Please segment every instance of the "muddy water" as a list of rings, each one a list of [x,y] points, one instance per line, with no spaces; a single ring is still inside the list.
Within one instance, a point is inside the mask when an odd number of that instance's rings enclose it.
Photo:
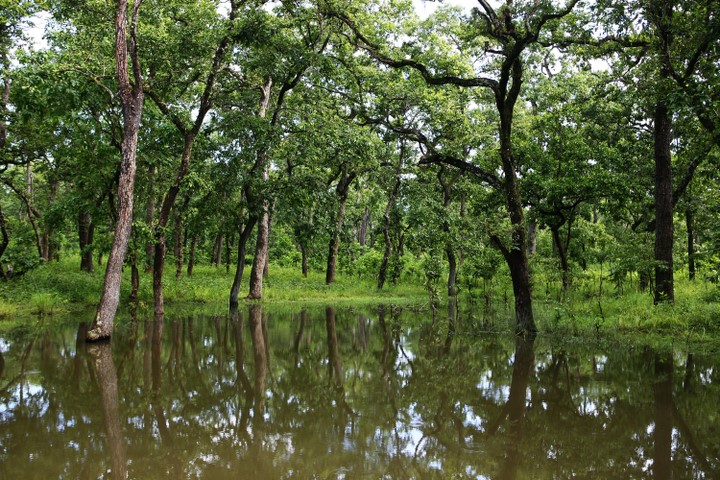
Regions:
[[[10,332],[0,339],[0,468],[1,479],[108,478],[151,479],[155,478],[264,479],[297,478],[481,478],[502,479],[627,478],[682,479],[720,478],[720,373],[717,355],[699,354],[685,347],[659,352],[646,348],[600,345],[594,342],[562,342],[541,337],[533,342],[464,331],[461,319],[455,322],[383,307],[349,310],[322,308],[291,312],[248,307],[233,315],[141,321],[119,327],[111,344],[85,346],[82,326]]]

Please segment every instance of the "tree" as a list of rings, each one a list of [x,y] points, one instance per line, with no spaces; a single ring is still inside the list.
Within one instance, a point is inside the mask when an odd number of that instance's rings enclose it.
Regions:
[[[137,34],[139,11],[141,0],[136,0],[133,5],[131,17],[128,21],[128,0],[119,0],[115,21],[116,41],[115,46],[116,72],[123,118],[123,130],[121,148],[122,155],[117,193],[118,199],[117,218],[112,248],[108,259],[102,293],[95,319],[87,334],[87,340],[96,341],[109,338],[112,332],[114,319],[119,302],[122,268],[132,225],[134,187],[139,126],[141,118],[144,98],[141,67],[138,53]],[[130,82],[129,63],[132,69],[133,83]],[[128,22],[131,29],[128,37]]]
[[[571,13],[578,0],[571,0],[563,7],[557,10],[545,2],[508,2],[495,9],[486,0],[480,0],[480,9],[473,10],[473,16],[465,21],[473,32],[465,36],[469,41],[465,55],[493,57],[495,61],[483,64],[483,72],[479,75],[456,75],[457,67],[446,73],[447,59],[438,58],[435,65],[428,65],[409,56],[406,50],[402,59],[364,33],[356,21],[343,12],[333,12],[351,30],[353,43],[377,61],[393,68],[408,68],[417,72],[428,85],[452,85],[463,88],[484,88],[492,93],[497,114],[498,152],[503,179],[499,178],[493,171],[484,169],[473,163],[437,150],[421,132],[406,132],[424,145],[427,150],[424,161],[451,165],[468,171],[503,193],[511,227],[509,243],[493,234],[493,243],[501,250],[510,270],[515,298],[516,330],[533,335],[536,330],[532,309],[531,284],[527,252],[524,208],[519,185],[519,164],[514,154],[513,127],[514,114],[524,78],[524,56],[532,45],[536,43],[547,24],[564,18]],[[483,74],[488,70],[495,70],[495,78]]]

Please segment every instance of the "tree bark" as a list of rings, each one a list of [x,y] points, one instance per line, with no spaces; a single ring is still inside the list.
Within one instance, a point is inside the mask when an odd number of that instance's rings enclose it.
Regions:
[[[370,216],[370,213],[368,207],[365,207],[362,218],[361,222],[361,226],[359,232],[359,237],[358,239],[360,246],[364,248],[366,246],[367,234]]]
[[[188,263],[187,268],[187,276],[191,278],[193,271],[195,262],[196,254],[196,250],[198,239],[197,233],[192,237],[190,248]]]
[[[214,246],[212,252],[212,264],[216,267],[220,267],[223,245],[223,235],[221,231],[218,231],[216,235],[215,240]]]
[[[148,177],[149,179],[149,196],[146,205],[145,220],[148,228],[153,229],[153,225],[155,212],[155,175],[156,169],[154,165],[149,165]],[[154,249],[154,245],[152,241],[148,241],[145,246],[145,272],[148,273],[152,271],[154,260],[153,261]]]
[[[81,271],[94,272],[93,253],[92,246],[94,234],[94,226],[91,215],[86,212],[82,212],[78,218],[78,234],[81,259],[80,267]]]
[[[173,246],[173,251],[175,259],[175,267],[176,265],[175,277],[179,279],[182,274],[183,267],[184,263],[182,238],[183,232],[181,221],[181,215],[176,207],[174,215]]]
[[[303,277],[307,278],[308,274],[308,249],[307,245],[303,239],[303,241],[300,246],[301,254],[301,269]]]
[[[570,284],[568,255],[567,250],[567,244],[560,238],[560,226],[556,225],[551,225],[550,228],[552,234],[553,240],[561,266],[563,291],[567,292]]]
[[[5,218],[1,207],[0,209],[0,232],[2,236],[2,240],[0,243],[0,277],[4,280],[8,279],[7,278],[5,270],[2,265],[2,258],[9,243],[9,236],[7,231]]]
[[[259,204],[257,236],[255,252],[249,283],[249,293],[246,299],[250,300],[262,298],[263,282],[263,275],[267,259],[269,242],[270,204],[268,198],[260,198]],[[266,185],[269,181],[269,152],[265,151],[259,151],[255,167],[260,173],[260,180]],[[266,118],[272,91],[273,80],[269,78],[261,88],[262,94],[260,103],[259,114],[260,118]],[[246,195],[249,201],[251,200],[251,195]]]
[[[670,146],[671,142],[671,121],[668,108],[664,101],[659,101],[656,106],[654,118],[655,166],[655,213],[656,217],[655,232],[655,259],[657,263],[655,269],[655,285],[654,300],[656,304],[664,302],[674,303],[673,252],[673,215],[672,192],[672,171]]]
[[[688,264],[688,274],[690,280],[694,280],[696,275],[695,254],[695,245],[694,222],[694,212],[689,206],[685,211],[686,226],[687,232],[687,242]]]
[[[250,278],[249,294],[246,298],[250,300],[262,298],[263,280],[263,275],[265,267],[266,259],[268,253],[269,235],[269,202],[266,200],[262,200],[262,209],[260,218],[258,222],[257,235],[255,254],[252,266]],[[264,174],[263,178],[267,181],[268,176]]]
[[[119,301],[122,269],[132,223],[133,197],[136,167],[136,154],[138,139],[138,133],[142,112],[144,98],[136,40],[136,32],[140,0],[134,2],[132,15],[130,37],[126,37],[128,0],[118,0],[118,8],[115,21],[116,39],[115,48],[118,84],[123,116],[123,133],[121,145],[121,156],[120,173],[117,194],[118,213],[113,243],[107,263],[102,294],[95,319],[87,335],[89,342],[109,338],[112,332],[114,319]],[[134,85],[131,85],[128,69],[128,53],[130,54],[134,76]]]
[[[537,222],[534,218],[528,222],[528,256],[532,256],[536,254],[537,246]]]
[[[137,251],[133,251],[131,258],[131,288],[130,301],[133,302],[137,300],[138,296],[140,282],[139,271],[137,263]]]
[[[326,284],[328,285],[334,282],[336,277],[337,259],[340,241],[340,235],[343,226],[347,201],[349,193],[349,188],[356,176],[356,172],[347,172],[347,166],[344,166],[341,176],[336,187],[336,191],[338,206],[335,228],[331,233],[331,237],[329,242],[326,275]]]
[[[249,217],[248,220],[240,234],[238,242],[238,247],[236,263],[236,270],[231,290],[229,303],[231,308],[237,307],[239,300],[239,294],[242,277],[244,272],[246,251],[247,242],[257,221],[257,217]]]
[[[391,253],[392,245],[390,233],[391,221],[391,211],[394,206],[401,183],[401,179],[398,173],[392,190],[387,202],[383,217],[384,221],[383,231],[385,246],[382,260],[378,276],[378,281],[377,288],[382,289],[386,280],[388,266]],[[368,214],[366,208],[363,220],[365,229],[367,228],[366,218]]]

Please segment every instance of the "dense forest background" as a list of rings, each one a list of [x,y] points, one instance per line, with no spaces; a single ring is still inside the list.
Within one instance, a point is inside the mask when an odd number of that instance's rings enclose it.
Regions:
[[[419,17],[412,2],[375,0],[263,1],[168,0],[161,2],[82,0],[0,0],[0,276],[9,282],[59,259],[74,258],[82,271],[130,269],[134,298],[142,276],[152,277],[154,313],[163,314],[163,278],[191,276],[196,265],[213,265],[228,272],[227,293],[231,304],[263,297],[263,278],[276,266],[324,273],[327,285],[339,274],[373,279],[376,289],[404,281],[424,284],[433,299],[473,289],[486,292],[497,281],[510,285],[518,331],[535,331],[532,296],[553,287],[562,297],[582,282],[599,305],[604,290],[651,292],[656,305],[675,302],[675,279],[716,283],[720,266],[718,173],[720,129],[720,3],[709,0],[478,1],[465,8],[442,4],[427,18]],[[31,24],[46,23],[43,45],[29,38]],[[117,247],[119,226],[127,215],[127,247]]]

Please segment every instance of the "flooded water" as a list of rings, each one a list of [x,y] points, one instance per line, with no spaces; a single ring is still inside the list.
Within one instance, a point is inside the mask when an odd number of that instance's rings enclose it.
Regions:
[[[647,348],[599,345],[593,342],[562,342],[543,338],[527,343],[510,337],[466,332],[461,318],[455,321],[380,307],[357,310],[322,308],[287,313],[250,306],[234,315],[140,321],[119,328],[111,344],[83,345],[84,326],[9,333],[0,341],[0,479],[170,478],[251,479],[315,478],[320,479],[436,478],[541,479],[589,478],[720,479],[720,374],[717,355],[697,354],[684,347],[659,353]]]

